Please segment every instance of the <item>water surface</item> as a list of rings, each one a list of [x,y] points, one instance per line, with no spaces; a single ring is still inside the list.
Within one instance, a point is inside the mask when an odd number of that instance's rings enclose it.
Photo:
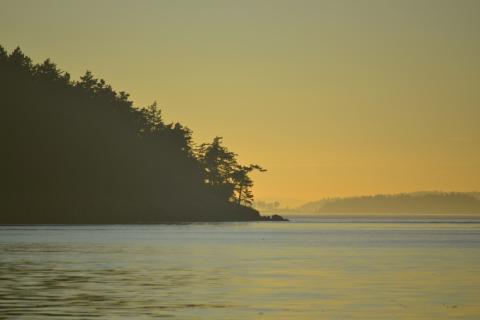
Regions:
[[[161,318],[184,319],[480,319],[480,224],[477,220],[453,219],[436,220],[414,219],[383,220],[327,219],[298,219],[289,223],[261,222],[170,225],[28,226],[0,226],[0,319],[91,319],[146,319]]]

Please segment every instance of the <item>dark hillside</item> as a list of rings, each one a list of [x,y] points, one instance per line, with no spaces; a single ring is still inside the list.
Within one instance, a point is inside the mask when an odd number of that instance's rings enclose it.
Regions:
[[[214,142],[197,147],[193,143],[190,130],[178,123],[165,123],[156,104],[143,108],[135,108],[125,92],[115,92],[104,80],[95,79],[89,71],[78,81],[72,81],[68,73],[62,72],[50,61],[35,65],[18,48],[9,54],[0,46],[1,139],[2,153],[2,193],[0,205],[0,223],[132,223],[174,221],[220,221],[265,219],[248,206],[252,199],[250,188],[253,183],[248,177],[248,172],[261,167],[238,165],[235,155],[221,144],[221,138],[216,138]]]

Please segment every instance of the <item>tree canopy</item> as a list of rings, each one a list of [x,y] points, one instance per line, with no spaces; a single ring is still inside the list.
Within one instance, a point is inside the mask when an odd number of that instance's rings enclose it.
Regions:
[[[1,223],[70,223],[232,220],[266,220],[250,207],[253,197],[251,190],[253,182],[249,175],[253,170],[264,171],[259,165],[242,165],[237,162],[237,155],[225,148],[221,137],[215,137],[212,142],[196,145],[192,138],[192,131],[181,124],[165,122],[157,102],[145,107],[135,107],[126,92],[117,92],[102,79],[97,79],[89,70],[78,80],[72,80],[69,74],[61,70],[48,59],[36,65],[18,48],[8,53],[0,45],[0,68],[2,165],[4,173],[2,180]]]

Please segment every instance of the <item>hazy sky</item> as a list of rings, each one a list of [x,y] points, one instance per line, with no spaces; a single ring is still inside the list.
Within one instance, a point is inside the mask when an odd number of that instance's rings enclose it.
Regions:
[[[129,92],[136,105],[145,105],[157,100],[163,109],[167,121],[179,121],[192,128],[196,142],[207,142],[216,135],[223,136],[226,144],[239,155],[241,162],[255,162],[267,168],[268,172],[255,175],[257,199],[277,200],[290,205],[323,197],[425,190],[450,190],[467,191],[480,190],[480,1],[443,0],[315,1],[43,1],[0,0],[0,44],[10,51],[18,45],[37,62],[49,57],[76,78],[87,69],[112,84],[115,89]]]

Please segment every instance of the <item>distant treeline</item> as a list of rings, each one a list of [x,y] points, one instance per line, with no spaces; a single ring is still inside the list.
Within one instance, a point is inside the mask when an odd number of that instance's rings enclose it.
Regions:
[[[297,209],[297,212],[331,214],[418,214],[480,214],[480,193],[470,192],[418,192],[414,193],[405,193],[389,195],[380,195],[324,199],[319,201],[308,203]]]
[[[196,145],[192,140],[192,131],[179,123],[166,123],[156,103],[142,108],[134,107],[127,93],[114,91],[104,80],[96,78],[88,71],[77,81],[71,79],[69,74],[60,70],[49,59],[37,65],[18,48],[9,54],[0,45],[0,66],[2,175],[1,180],[0,223],[130,223],[135,222],[257,220],[265,219],[255,210],[249,207],[253,199],[251,189],[253,182],[248,174],[254,170],[265,170],[257,165],[239,165],[236,155],[224,146],[220,137],[215,137],[211,143]]]
[[[271,202],[259,200],[254,202],[254,207],[257,209],[262,212],[277,212],[277,211],[282,209],[280,206],[280,202],[276,201]]]

